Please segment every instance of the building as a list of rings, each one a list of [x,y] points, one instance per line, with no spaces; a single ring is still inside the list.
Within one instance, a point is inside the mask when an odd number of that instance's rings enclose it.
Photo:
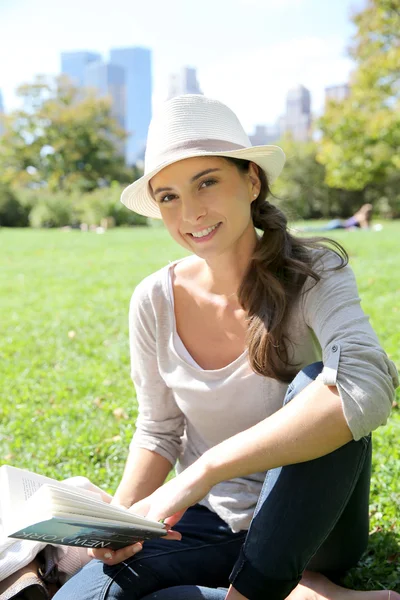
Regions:
[[[0,137],[4,132],[4,126],[2,122],[2,119],[5,114],[3,100],[2,93],[0,89]]]
[[[143,159],[147,139],[147,135],[152,113],[152,59],[151,50],[140,47],[130,47],[132,48],[112,49],[110,53],[110,64],[123,69],[125,74],[125,128],[129,136],[126,142],[126,164],[133,164]]]
[[[311,95],[309,90],[302,85],[297,85],[288,91],[286,105],[286,111],[284,123],[285,133],[290,134],[295,141],[308,141],[311,137]]]
[[[95,89],[100,97],[110,97],[112,102],[112,114],[122,128],[125,128],[125,70],[118,66],[113,64],[108,64],[102,61],[88,63],[86,67],[85,72],[85,87]]]
[[[283,114],[278,117],[276,124],[277,129],[279,133],[279,139],[284,136],[284,134],[286,130],[286,116]]]
[[[350,88],[348,84],[342,84],[338,85],[329,86],[325,88],[325,104],[330,100],[334,100],[338,102],[342,101],[348,97],[350,93]]]
[[[83,87],[85,84],[85,73],[87,65],[91,63],[103,60],[100,54],[87,51],[83,51],[79,52],[65,52],[61,53],[61,72],[69,77],[76,87]]]
[[[125,101],[126,97],[125,84],[125,70],[118,66],[101,61],[89,63],[86,67],[85,72],[85,88],[96,90],[99,97],[107,97],[111,99],[111,113],[122,129],[125,129]],[[116,146],[120,154],[126,156],[126,141],[121,141],[117,140]]]
[[[195,68],[191,67],[184,67],[177,73],[171,74],[169,80],[168,99],[184,94],[198,94],[202,95],[203,93],[200,88],[197,78],[197,72]]]
[[[279,125],[278,123],[274,125],[255,125],[255,132],[248,136],[253,146],[266,145],[278,141],[280,137],[280,132]]]

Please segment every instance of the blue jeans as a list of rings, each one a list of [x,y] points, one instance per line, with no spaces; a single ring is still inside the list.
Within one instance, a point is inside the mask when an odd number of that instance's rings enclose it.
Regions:
[[[266,477],[249,531],[235,533],[214,513],[199,505],[189,508],[175,529],[182,533],[182,541],[154,540],[146,542],[140,553],[118,565],[108,566],[97,560],[92,561],[66,583],[55,595],[55,600],[181,600],[224,600],[229,582],[249,600],[283,600],[297,585],[305,568],[321,572],[334,580],[356,564],[367,546],[369,526],[369,496],[372,444],[370,435],[356,442],[351,441],[334,452],[314,460],[270,470]],[[290,401],[322,371],[322,363],[315,363],[302,370],[288,387],[285,404]]]
[[[346,222],[341,219],[336,219],[329,221],[327,224],[318,226],[317,227],[313,226],[307,226],[303,228],[302,227],[302,231],[307,232],[313,232],[330,231],[338,229],[346,229],[346,224],[344,223]]]

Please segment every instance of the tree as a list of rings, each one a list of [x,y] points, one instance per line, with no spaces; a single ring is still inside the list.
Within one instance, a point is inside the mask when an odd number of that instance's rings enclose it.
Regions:
[[[100,186],[107,186],[114,180],[124,183],[134,180],[137,173],[134,168],[125,167],[122,151],[126,135],[112,116],[110,101],[74,87],[65,77],[47,78],[39,75],[33,84],[22,85],[17,91],[17,95],[23,100],[23,108],[15,111],[5,119],[6,127],[0,149],[0,177],[3,182],[15,186],[46,187],[50,190],[74,190],[90,191]]]
[[[352,20],[357,28],[349,53],[355,59],[357,66],[351,77],[349,97],[341,102],[330,101],[323,116],[319,121],[318,126],[323,134],[317,158],[326,168],[326,181],[329,186],[351,190],[363,190],[370,186],[375,187],[386,184],[400,167],[400,0],[369,0],[366,9],[352,16]]]
[[[279,205],[291,220],[316,218],[347,217],[354,213],[363,202],[362,194],[357,191],[348,191],[329,187],[325,181],[325,167],[318,162],[316,158],[318,147],[315,141],[303,142],[296,142],[287,135],[277,144],[283,148],[287,157],[287,161],[281,174],[272,187],[272,191],[277,200],[270,200]]]
[[[9,227],[23,227],[28,225],[28,210],[23,207],[16,196],[11,189],[0,182],[0,226]]]

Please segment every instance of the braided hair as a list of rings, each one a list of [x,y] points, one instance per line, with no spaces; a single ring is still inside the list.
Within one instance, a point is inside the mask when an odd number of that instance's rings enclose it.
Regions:
[[[251,213],[254,226],[262,232],[240,286],[238,294],[239,303],[247,313],[248,320],[247,343],[249,359],[252,370],[258,374],[289,383],[298,371],[298,366],[290,363],[288,348],[289,340],[285,332],[285,327],[290,310],[302,291],[306,278],[311,277],[316,284],[322,277],[313,268],[313,257],[311,249],[320,249],[323,253],[334,251],[341,260],[335,270],[342,268],[348,263],[348,255],[342,246],[333,240],[321,237],[317,237],[305,239],[294,236],[288,230],[287,218],[281,210],[269,202],[267,198],[271,193],[266,174],[258,168],[261,187],[258,197],[252,202]],[[233,162],[241,172],[248,172],[250,162],[239,159],[227,158],[228,162]]]

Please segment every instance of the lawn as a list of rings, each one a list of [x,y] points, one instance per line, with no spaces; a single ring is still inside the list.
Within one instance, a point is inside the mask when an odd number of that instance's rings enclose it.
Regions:
[[[26,468],[60,479],[74,475],[85,475],[112,493],[121,475],[136,416],[135,394],[129,375],[128,332],[127,312],[131,293],[138,282],[148,274],[186,253],[169,238],[162,227],[111,230],[104,235],[76,232],[0,229],[0,464],[7,463]],[[358,566],[347,576],[345,584],[361,589],[384,588],[400,589],[400,408],[395,404],[388,424],[374,433],[374,470],[371,494],[371,532],[369,549]],[[389,356],[400,366],[400,286],[398,262],[400,222],[385,223],[380,232],[335,232],[334,237],[345,245],[358,279],[363,306]]]

